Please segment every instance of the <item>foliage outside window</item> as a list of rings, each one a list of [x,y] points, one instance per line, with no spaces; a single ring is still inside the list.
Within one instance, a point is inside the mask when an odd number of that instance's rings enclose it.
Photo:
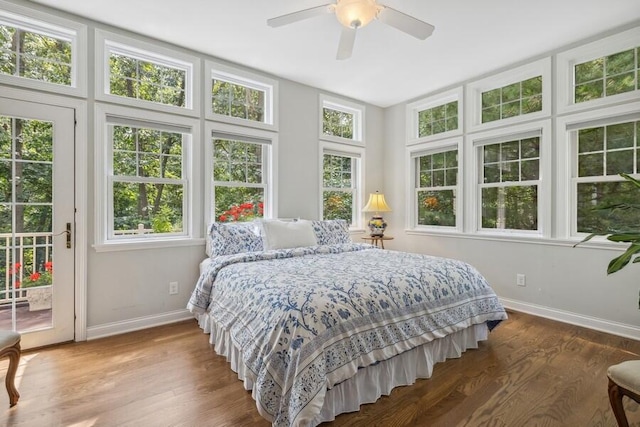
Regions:
[[[423,137],[458,129],[458,101],[454,101],[428,109],[422,110],[418,112],[418,136]]]
[[[478,148],[482,151],[481,189],[482,228],[495,229],[524,230],[538,230],[538,203],[540,180],[540,137],[527,138],[485,145]]]
[[[640,163],[640,120],[622,123],[581,129],[577,131],[577,177],[575,181],[577,196],[577,231],[587,233],[600,232],[606,230],[634,230],[640,222],[640,214],[634,210],[622,209],[606,210],[602,207],[626,204],[637,205],[637,190],[632,182],[624,180],[618,175],[622,173],[633,175],[639,173]]]
[[[0,73],[67,86],[72,86],[72,42],[64,38],[0,23]]]
[[[109,94],[180,107],[186,107],[186,86],[187,70],[183,68],[134,56],[111,48],[109,52]]]
[[[579,103],[636,90],[639,88],[638,77],[640,70],[640,47],[627,50],[574,65],[575,76],[574,95],[576,103]]]
[[[113,124],[108,127],[112,142],[113,164],[112,191],[113,202],[112,207],[113,218],[112,229],[113,235],[123,237],[137,237],[147,234],[184,234],[186,183],[184,165],[185,142],[190,136],[186,133],[172,132],[153,128]]]
[[[212,108],[213,113],[252,121],[265,122],[265,103],[266,97],[265,91],[244,85],[234,83],[217,78],[212,79],[212,92],[211,96]]]
[[[423,155],[416,158],[416,181],[417,225],[444,226],[456,227],[456,202],[458,171],[458,159],[457,150],[447,151]]]
[[[323,108],[323,134],[335,136],[347,139],[354,139],[354,115],[355,114],[339,110],[326,107]]]
[[[532,78],[487,91],[482,93],[482,123],[490,122],[540,111],[542,110],[542,76],[538,76]]]
[[[354,221],[356,214],[357,188],[356,184],[357,180],[357,158],[345,155],[329,154],[324,153],[323,158],[323,219],[327,220],[332,219],[344,219],[351,225]]]
[[[265,168],[266,144],[227,139],[213,137],[213,157],[214,205],[215,220],[221,222],[235,222],[250,221],[264,216],[265,193],[267,189]]]

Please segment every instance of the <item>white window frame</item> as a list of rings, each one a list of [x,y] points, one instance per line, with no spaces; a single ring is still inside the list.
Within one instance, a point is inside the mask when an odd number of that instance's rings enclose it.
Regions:
[[[212,120],[225,123],[251,127],[274,131],[278,131],[278,120],[277,116],[278,108],[278,83],[277,81],[258,74],[235,68],[230,67],[216,62],[207,60],[205,63],[205,71],[204,94],[205,116],[208,120]],[[213,112],[211,96],[213,84],[213,79],[219,79],[234,84],[261,91],[265,93],[264,117],[264,121],[260,122],[251,120],[219,114]]]
[[[639,95],[637,90],[627,92],[578,103],[574,103],[574,86],[575,78],[574,69],[575,65],[640,46],[640,27],[631,29],[558,54],[556,71],[557,97],[557,108],[558,114],[572,113],[594,108],[610,106],[616,103],[638,99]]]
[[[551,120],[543,120],[532,123],[527,123],[511,126],[505,129],[495,129],[473,134],[468,136],[465,144],[465,158],[470,159],[471,167],[464,182],[467,190],[465,194],[465,205],[472,207],[467,213],[465,225],[466,230],[477,235],[511,237],[551,238],[552,201],[551,194],[552,158],[551,147]],[[516,230],[488,229],[482,228],[482,197],[479,180],[482,161],[481,149],[484,145],[529,137],[536,135],[540,137],[540,170],[538,190],[538,230],[534,231],[524,230]]]
[[[94,248],[98,251],[105,251],[139,249],[153,247],[164,247],[181,246],[199,244],[193,237],[193,220],[195,194],[199,194],[200,186],[193,177],[198,176],[197,163],[192,162],[194,158],[200,158],[200,151],[198,141],[200,141],[200,121],[195,119],[142,110],[128,107],[96,103],[95,110],[95,139],[96,143],[95,162],[95,194],[94,201],[96,209],[95,234],[95,241]],[[110,118],[148,122],[151,127],[156,123],[190,129],[190,141],[185,142],[183,146],[183,178],[185,182],[184,187],[183,216],[183,229],[181,233],[135,236],[124,238],[115,238],[113,231],[113,197],[112,184],[113,180],[112,153],[112,146],[109,130]]]
[[[200,116],[200,59],[195,56],[189,55],[159,46],[105,31],[97,28],[95,34],[95,96],[96,100],[131,106],[182,115]],[[111,52],[173,68],[177,68],[185,71],[185,106],[182,107],[134,98],[115,95],[110,94],[110,77],[109,58]]]
[[[278,134],[260,129],[207,121],[205,125],[204,143],[205,171],[205,231],[210,223],[215,221],[214,196],[215,184],[213,174],[213,154],[212,137],[214,133],[236,138],[240,141],[247,140],[247,142],[258,141],[263,143],[263,159],[264,163],[263,176],[265,186],[263,216],[265,218],[278,218],[277,197],[277,180]]]
[[[463,138],[457,137],[435,142],[425,143],[409,146],[406,150],[406,164],[405,168],[408,172],[408,181],[406,199],[407,203],[406,208],[406,223],[409,224],[409,230],[413,232],[446,233],[459,233],[463,231],[464,221],[463,203],[464,199],[464,161]],[[457,196],[457,202],[455,207],[456,221],[456,226],[419,225],[417,215],[417,194],[416,179],[418,171],[416,166],[417,160],[420,156],[434,154],[447,151],[454,151],[456,149],[458,153],[458,171],[457,184],[455,188]]]
[[[0,0],[0,24],[9,26],[71,42],[71,85],[69,86],[32,79],[14,75],[0,74],[0,84],[8,84],[31,89],[42,90],[59,94],[86,97],[87,93],[87,27],[79,23],[41,12],[30,8]]]
[[[324,155],[328,154],[347,157],[351,157],[356,170],[352,175],[353,208],[352,213],[352,221],[350,225],[350,231],[357,231],[364,230],[364,214],[362,211],[364,204],[364,198],[363,185],[365,177],[364,173],[366,164],[365,157],[366,150],[362,147],[355,146],[347,144],[327,141],[320,141],[319,148],[319,212],[319,219],[324,217],[323,207],[324,184],[323,176],[324,164]]]
[[[503,126],[509,126],[520,123],[542,119],[551,115],[551,75],[551,56],[537,61],[533,62],[469,83],[466,87],[467,128],[468,132],[482,131]],[[542,110],[540,111],[489,122],[482,124],[482,93],[488,91],[532,78],[538,76],[542,76]]]
[[[558,238],[576,241],[582,240],[587,234],[577,232],[577,198],[576,173],[577,169],[576,160],[576,140],[575,130],[585,128],[618,123],[640,119],[640,101],[599,110],[587,111],[559,118],[556,122],[556,163],[559,171],[554,190],[556,195],[555,200],[556,209],[555,213],[556,233]],[[593,242],[599,244],[615,245],[599,237],[594,237]]]
[[[365,117],[365,107],[364,105],[333,97],[325,94],[320,94],[319,99],[319,139],[325,141],[337,143],[365,146],[365,133],[364,129]],[[323,127],[324,121],[323,112],[324,108],[331,109],[353,115],[353,138],[351,139],[323,133]]]
[[[464,116],[463,95],[464,91],[462,85],[460,87],[415,101],[406,106],[406,113],[407,145],[417,144],[455,137],[463,134]],[[419,137],[419,113],[425,110],[441,106],[454,101],[458,102],[457,110],[458,118],[458,126],[456,130],[452,130],[423,137]]]

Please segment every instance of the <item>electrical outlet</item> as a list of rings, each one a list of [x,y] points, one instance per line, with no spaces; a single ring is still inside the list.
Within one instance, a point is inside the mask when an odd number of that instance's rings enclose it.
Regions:
[[[526,285],[526,279],[525,274],[517,274],[516,277],[516,284],[519,286],[525,287]]]
[[[179,293],[178,282],[170,282],[169,285],[169,293],[170,295],[174,295]]]

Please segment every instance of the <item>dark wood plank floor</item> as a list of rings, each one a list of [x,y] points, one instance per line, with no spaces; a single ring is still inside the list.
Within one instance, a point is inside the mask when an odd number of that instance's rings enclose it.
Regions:
[[[255,403],[222,357],[217,356],[194,320],[83,343],[66,344],[39,350],[24,352],[18,372],[18,386],[22,396],[17,406],[10,409],[4,389],[0,387],[0,425],[5,426],[270,426],[256,412]],[[436,365],[431,379],[419,381],[412,386],[397,388],[374,404],[364,405],[360,412],[342,415],[326,426],[577,426],[616,426],[608,404],[606,372],[608,366],[625,360],[640,359],[640,342],[626,339],[511,311],[510,319],[499,326],[479,349],[469,351],[460,358]],[[640,426],[640,409],[634,402],[625,402],[633,426]],[[8,362],[0,360],[0,375],[4,376]]]

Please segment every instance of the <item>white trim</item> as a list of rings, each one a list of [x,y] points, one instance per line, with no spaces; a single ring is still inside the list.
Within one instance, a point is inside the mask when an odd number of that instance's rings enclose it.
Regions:
[[[153,315],[140,317],[117,322],[113,322],[87,328],[87,340],[91,340],[150,328],[194,319],[195,323],[194,315],[185,309],[184,309]]]
[[[464,187],[463,183],[465,178],[464,167],[464,158],[463,139],[461,135],[457,137],[435,142],[424,142],[420,144],[413,145],[406,148],[406,163],[407,179],[406,208],[406,225],[408,230],[415,231],[436,231],[446,233],[462,232],[464,223]],[[455,212],[456,218],[456,226],[452,227],[447,226],[425,225],[421,225],[417,224],[416,210],[417,205],[415,181],[416,177],[416,159],[421,155],[433,154],[444,151],[457,151],[458,157],[458,172],[456,190],[456,197],[457,199]]]
[[[465,147],[467,158],[471,163],[471,169],[467,161],[467,168],[469,175],[465,182],[467,188],[465,200],[465,204],[468,208],[465,228],[467,232],[483,234],[533,236],[551,238],[552,205],[551,189],[552,181],[552,163],[553,155],[552,150],[551,119],[530,123],[523,123],[506,128],[494,129],[479,133],[467,135]],[[481,195],[479,190],[480,152],[479,147],[487,143],[506,141],[513,138],[520,139],[523,134],[529,134],[533,132],[539,133],[540,143],[540,168],[538,202],[538,231],[512,230],[490,230],[481,228]]]
[[[505,298],[499,297],[505,308],[557,321],[587,328],[636,340],[640,340],[640,327],[636,326],[579,314],[571,312]]]
[[[205,119],[241,126],[254,127],[267,130],[278,131],[279,124],[278,119],[278,81],[258,74],[224,65],[215,61],[205,60],[204,102],[205,114]],[[261,122],[234,117],[213,113],[211,96],[212,92],[212,80],[215,78],[226,81],[230,83],[265,92],[264,121]]]
[[[638,99],[638,90],[628,92],[579,103],[574,103],[574,84],[575,80],[574,69],[575,65],[622,51],[640,46],[640,26],[632,29],[607,37],[558,54],[556,58],[557,110],[558,114],[562,114],[581,111],[586,109],[609,106],[616,103]],[[636,79],[636,86],[640,83]],[[640,79],[640,75],[635,78]]]
[[[28,78],[0,73],[0,84],[9,84],[23,87],[27,89],[33,89],[42,90],[59,94],[86,97],[87,93],[87,26],[82,24],[19,5],[0,0],[0,23],[5,23],[10,26],[22,28],[28,31],[35,32],[71,42],[72,47],[71,70],[71,85],[67,86]]]
[[[467,132],[474,132],[535,120],[550,116],[552,110],[551,81],[552,77],[551,68],[551,56],[534,62],[517,67],[470,83],[466,85],[466,104]],[[537,112],[525,114],[505,119],[482,123],[482,93],[487,91],[532,78],[537,76],[542,76],[542,110]]]
[[[99,29],[95,29],[95,100],[104,101],[180,115],[200,116],[200,101],[201,97],[200,82],[200,58],[152,44]],[[185,107],[181,107],[149,101],[110,94],[109,89],[110,82],[109,55],[112,50],[125,55],[184,70],[186,74],[185,79]]]
[[[631,114],[640,114],[640,101],[593,111],[586,111],[558,118],[555,127],[555,153],[556,159],[555,200],[555,210],[556,238],[583,238],[585,233],[575,234],[571,231],[575,226],[576,201],[572,181],[574,166],[574,160],[572,154],[573,147],[571,136],[572,129],[581,124],[596,120],[602,121],[607,120],[614,122],[622,116],[627,116]]]
[[[273,132],[258,128],[241,126],[225,123],[206,121],[204,134],[202,139],[204,146],[204,201],[205,205],[204,212],[204,234],[208,226],[214,219],[214,211],[213,207],[214,199],[213,158],[213,148],[211,142],[211,136],[213,132],[237,136],[239,140],[246,138],[257,140],[264,140],[267,148],[266,176],[262,177],[266,186],[263,217],[268,218],[278,218],[277,195],[278,182],[277,177],[278,167],[277,163],[278,155],[278,134]]]
[[[75,315],[75,341],[82,341],[86,340],[87,322],[87,253],[88,237],[87,233],[88,227],[87,221],[88,215],[88,189],[87,185],[88,177],[87,165],[88,161],[88,126],[87,103],[83,100],[25,90],[6,87],[2,87],[2,96],[25,101],[53,105],[75,109],[76,114],[75,143],[75,188],[74,192],[75,202],[75,218],[74,255],[75,299],[74,303]]]
[[[324,94],[319,94],[319,139],[330,142],[354,145],[361,146],[365,146],[365,105],[356,103]],[[353,115],[353,138],[349,139],[333,135],[323,134],[323,127],[324,121],[323,112],[324,108],[331,109]]]
[[[459,136],[463,133],[464,117],[464,110],[463,99],[464,89],[462,85],[460,87],[444,92],[424,98],[406,105],[406,121],[407,145],[411,145]],[[452,130],[423,137],[419,137],[419,112],[449,103],[457,100],[458,126],[456,130]]]
[[[196,195],[194,191],[194,180],[198,175],[199,164],[193,161],[192,150],[201,141],[199,120],[181,116],[108,104],[96,103],[94,116],[95,140],[94,165],[95,242],[94,247],[96,251],[117,250],[163,247],[169,242],[173,245],[181,245],[180,240],[192,240],[194,236],[194,227],[193,223],[194,213],[192,202]],[[183,231],[180,235],[172,236],[164,234],[142,238],[115,239],[110,237],[110,231],[112,227],[112,217],[109,209],[112,204],[112,193],[109,185],[113,172],[111,166],[111,146],[108,135],[108,116],[140,120],[148,123],[152,128],[154,123],[163,123],[188,128],[189,141],[183,145],[183,179],[187,181],[184,186]]]
[[[353,201],[352,223],[349,228],[352,231],[364,230],[365,219],[362,210],[365,198],[364,193],[365,172],[366,164],[366,151],[364,147],[326,141],[320,140],[319,146],[319,218],[323,218],[323,207],[324,184],[323,180],[324,160],[324,154],[331,154],[342,155],[346,157],[350,157],[356,161],[356,174],[355,181],[352,176],[352,185],[355,190]]]

